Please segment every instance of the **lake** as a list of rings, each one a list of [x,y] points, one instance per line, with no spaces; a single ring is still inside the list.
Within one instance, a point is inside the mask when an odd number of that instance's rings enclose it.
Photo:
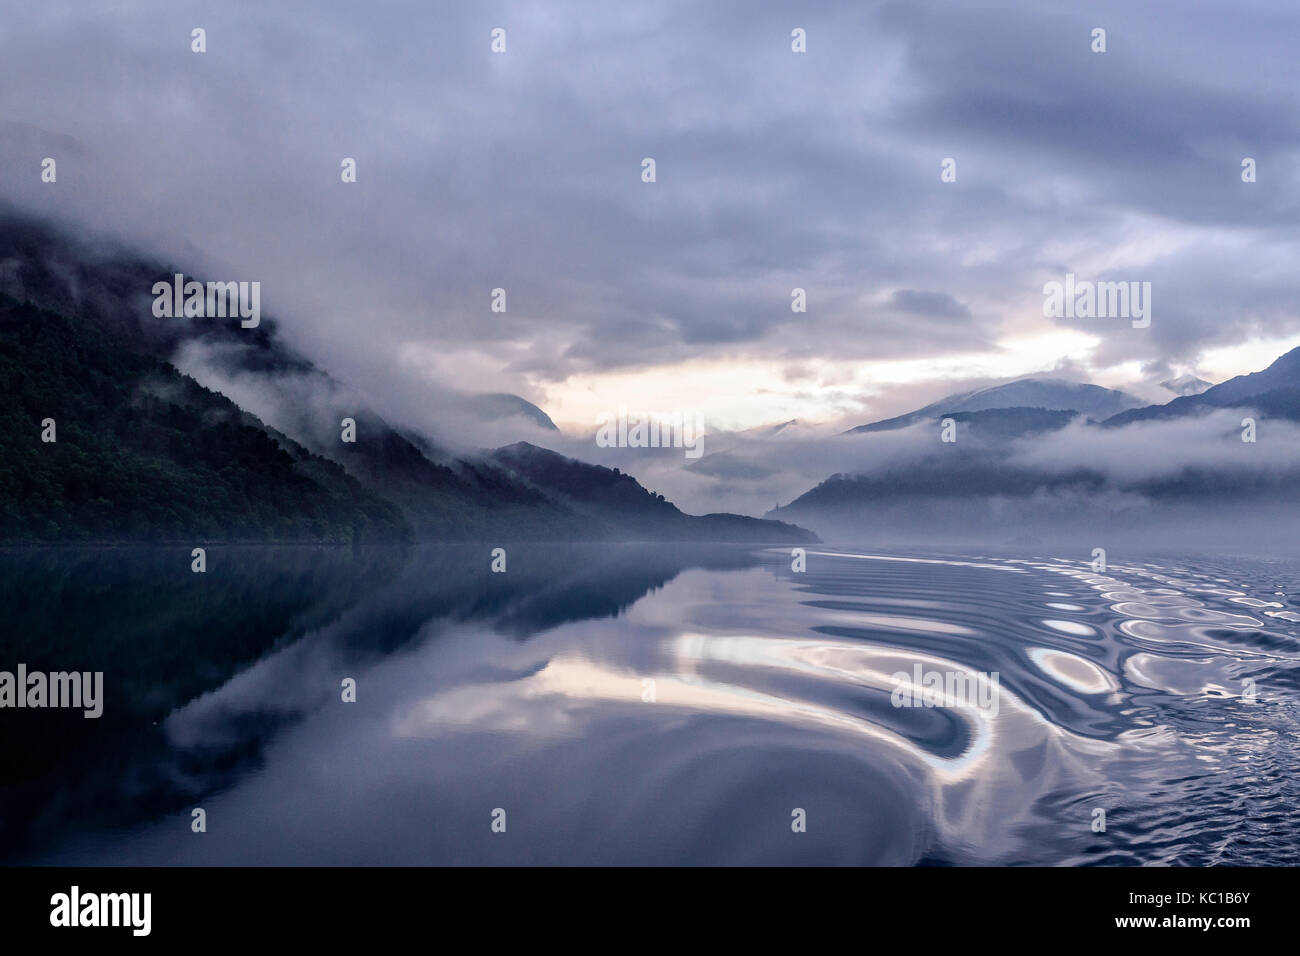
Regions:
[[[1300,675],[1300,560],[1115,554],[1105,572],[1092,569],[1089,554],[935,554],[810,547],[798,572],[789,548],[507,545],[506,572],[492,573],[491,545],[390,549],[210,547],[204,574],[192,573],[189,549],[7,550],[0,557],[5,612],[0,669],[103,672],[103,716],[87,720],[80,710],[0,709],[0,860],[36,864],[880,864],[1275,864],[1300,862],[1296,825]]]

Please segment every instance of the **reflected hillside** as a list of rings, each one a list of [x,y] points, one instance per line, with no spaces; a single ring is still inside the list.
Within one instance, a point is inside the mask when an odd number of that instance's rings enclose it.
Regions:
[[[46,835],[70,827],[117,827],[172,812],[256,769],[275,733],[317,708],[338,700],[340,682],[414,643],[435,639],[448,626],[474,624],[520,639],[571,621],[611,618],[689,568],[736,569],[755,566],[758,559],[740,549],[720,546],[621,546],[510,544],[506,573],[491,573],[489,547],[456,545],[433,548],[224,547],[208,549],[206,573],[192,573],[186,549],[13,550],[0,553],[0,590],[10,625],[0,635],[0,661],[26,664],[29,671],[103,671],[105,707],[99,719],[85,719],[80,710],[7,710],[0,737],[7,758],[0,772],[0,838],[15,856],[39,846]],[[205,712],[203,740],[178,741],[167,734],[168,717],[189,704]],[[204,700],[223,688],[242,700],[236,709],[204,709]],[[256,674],[270,670],[287,683],[261,699]]]

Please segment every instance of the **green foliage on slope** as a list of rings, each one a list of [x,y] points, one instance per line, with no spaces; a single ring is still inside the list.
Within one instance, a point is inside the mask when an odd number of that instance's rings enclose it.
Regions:
[[[91,323],[76,321],[0,296],[0,539],[7,541],[101,540],[306,540],[329,541],[380,540],[406,537],[408,528],[397,509],[366,490],[338,466],[277,435],[221,395],[209,391],[158,358],[126,349]],[[54,419],[57,441],[42,442],[42,420]]]

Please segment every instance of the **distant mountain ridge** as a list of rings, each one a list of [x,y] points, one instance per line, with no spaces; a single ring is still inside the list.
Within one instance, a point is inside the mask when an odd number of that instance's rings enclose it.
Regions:
[[[496,419],[515,417],[523,418],[544,429],[556,432],[560,431],[550,417],[539,407],[516,395],[505,393],[487,393],[474,396],[469,400],[469,405],[485,417]]]
[[[1022,408],[1056,411],[1071,411],[1099,420],[1110,417],[1124,410],[1142,405],[1142,400],[1126,393],[1090,384],[1081,384],[1053,378],[1026,378],[1003,384],[952,395],[910,413],[852,428],[845,434],[868,433],[898,429],[958,412],[977,412],[995,409]]]
[[[1023,439],[1059,431],[1079,418],[1073,412],[1014,407],[944,414],[957,422],[957,442],[941,445],[936,430],[933,445],[916,445],[905,460],[878,463],[862,472],[833,474],[785,505],[768,511],[765,517],[794,521],[823,532],[852,528],[856,534],[897,533],[905,536],[918,531],[935,538],[975,529],[994,534],[1009,515],[1026,527],[1036,522],[1044,529],[1089,528],[1107,522],[1111,533],[1129,533],[1153,515],[1177,525],[1189,513],[1204,513],[1207,507],[1231,530],[1233,520],[1250,520],[1259,533],[1284,534],[1270,515],[1300,492],[1300,463],[1273,454],[1260,468],[1252,446],[1241,442],[1234,419],[1225,432],[1221,424],[1204,438],[1221,444],[1222,455],[1208,457],[1204,448],[1190,464],[1113,470],[1084,456],[1064,454],[1059,465],[1034,454],[1035,445]],[[1265,423],[1271,419],[1300,422],[1300,351],[1299,347],[1278,358],[1265,370],[1237,377],[1193,395],[1177,397],[1165,404],[1128,409],[1103,420],[1084,419],[1076,440],[1087,441],[1089,432],[1119,429],[1129,425],[1197,418],[1228,407],[1252,413]],[[885,431],[934,417],[941,404],[857,431]],[[1139,433],[1128,447],[1139,460],[1154,439]],[[1150,449],[1157,464],[1162,450]]]
[[[1235,377],[1196,394],[1179,397],[1165,404],[1132,409],[1111,417],[1102,424],[1108,427],[1117,427],[1140,421],[1164,420],[1203,413],[1218,408],[1250,406],[1269,416],[1300,422],[1300,346],[1281,356],[1263,370]]]
[[[491,459],[543,492],[563,501],[571,507],[608,525],[615,534],[625,537],[649,536],[678,540],[813,543],[820,539],[810,532],[788,523],[728,514],[686,515],[662,495],[648,491],[632,476],[604,466],[589,464],[525,442],[519,442],[496,450],[490,455]]]
[[[1214,385],[1212,383],[1193,375],[1188,374],[1159,383],[1161,387],[1179,396],[1186,396],[1199,394]]]

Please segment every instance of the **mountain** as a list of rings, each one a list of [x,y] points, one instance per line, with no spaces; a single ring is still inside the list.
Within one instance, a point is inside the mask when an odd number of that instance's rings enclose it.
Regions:
[[[411,532],[399,509],[366,490],[340,466],[312,453],[158,359],[122,348],[100,329],[0,295],[0,442],[0,539],[7,541],[145,539],[204,543],[210,540],[321,540],[339,542],[404,539]],[[53,442],[41,441],[46,420],[53,420]]]
[[[700,458],[686,463],[684,468],[693,473],[711,477],[725,481],[753,481],[760,480],[774,473],[776,469],[755,458],[747,456],[742,452],[732,451],[721,451],[704,455]]]
[[[518,396],[507,393],[486,393],[472,397],[468,403],[471,411],[486,419],[497,420],[515,417],[524,419],[546,430],[558,432],[559,430],[552,420],[542,409]]]
[[[1066,438],[1050,442],[1032,441],[1071,424],[1074,413],[1024,407],[948,413],[957,421],[957,442],[940,444],[940,434],[917,433],[884,457],[866,457],[859,472],[834,474],[764,517],[797,522],[822,534],[851,535],[862,541],[954,541],[964,534],[973,542],[1017,531],[1074,542],[1098,535],[1142,545],[1156,526],[1165,539],[1193,548],[1208,540],[1249,540],[1294,548],[1290,527],[1276,519],[1300,491],[1300,464],[1281,446],[1260,457],[1255,446],[1241,441],[1234,414],[1198,431],[1181,428],[1164,436],[1150,428],[1115,435],[1123,426],[1200,417],[1223,408],[1241,409],[1263,417],[1300,422],[1300,347],[1265,368],[1161,405],[1126,410],[1099,423],[1088,419]],[[889,444],[864,442],[865,450],[889,450]],[[1287,431],[1270,432],[1290,443]]]
[[[769,438],[773,438],[779,435],[788,435],[793,432],[804,429],[802,423],[797,419],[792,419],[775,425],[765,426],[757,430],[762,437]]]
[[[1081,384],[1053,378],[1026,378],[1001,385],[955,394],[907,414],[849,429],[848,433],[868,433],[903,428],[919,423],[949,416],[957,412],[974,412],[1003,408],[1032,408],[1053,411],[1071,411],[1099,420],[1110,417],[1124,410],[1141,405],[1141,400],[1126,393],[1090,384]]]
[[[1161,387],[1179,396],[1188,396],[1200,394],[1214,384],[1195,376],[1188,374],[1159,383]]]
[[[493,451],[490,458],[530,485],[608,526],[612,533],[624,537],[652,537],[656,539],[793,543],[813,543],[819,539],[806,530],[787,523],[727,514],[686,515],[662,495],[648,491],[634,478],[615,469],[585,463],[525,442],[519,442]]]
[[[753,482],[760,481],[778,472],[780,467],[773,465],[769,451],[775,443],[813,442],[825,434],[815,426],[797,419],[791,419],[780,423],[762,425],[736,432],[722,432],[710,434],[707,448],[712,449],[698,458],[687,461],[684,466],[688,472],[726,482]]]
[[[338,443],[330,455],[372,491],[399,506],[419,539],[466,540],[505,536],[515,539],[565,539],[603,537],[603,529],[568,506],[516,480],[489,461],[446,457],[445,462],[425,440],[397,429],[370,413],[357,413],[356,420],[359,437],[355,443]]]
[[[138,256],[113,245],[72,236],[49,225],[10,213],[0,218],[0,292],[63,317],[73,335],[102,344],[120,359],[110,373],[126,373],[128,355],[168,369],[160,374],[181,376],[173,364],[185,350],[201,349],[227,375],[261,383],[257,390],[288,411],[274,424],[248,413],[227,397],[225,401],[288,453],[339,466],[337,471],[393,510],[396,523],[388,530],[403,536],[463,540],[487,535],[520,538],[579,538],[596,533],[591,522],[512,480],[499,470],[443,454],[435,456],[373,412],[357,407],[348,390],[284,343],[273,317],[263,315],[257,327],[242,328],[237,320],[154,317],[151,291],[156,281],[170,282],[177,272],[196,279],[191,270]],[[280,520],[258,525],[252,514],[267,512],[249,500],[247,521],[233,523],[233,511],[217,523],[200,523],[214,539],[281,539],[287,532]],[[47,526],[55,538],[84,537],[91,532],[74,516]],[[345,416],[357,421],[358,441],[341,442],[340,423]],[[132,382],[116,382],[116,400],[128,401]],[[143,528],[127,523],[118,534],[134,538]],[[101,410],[126,420],[130,410],[116,407]],[[192,535],[193,522],[169,526]],[[329,531],[321,538],[337,540],[332,526],[317,524]],[[106,498],[116,509],[128,507],[110,495]],[[111,461],[98,462],[111,474]],[[166,460],[154,464],[165,471]],[[160,489],[155,497],[171,497]]]
[[[1164,420],[1204,414],[1213,409],[1239,407],[1254,409],[1265,416],[1300,422],[1300,346],[1280,357],[1264,370],[1235,377],[1197,394],[1177,398],[1166,404],[1132,409],[1111,417],[1102,423],[1108,427],[1118,427],[1140,421]]]
[[[0,540],[319,540],[594,540],[633,530],[639,537],[749,539],[750,532],[778,533],[782,526],[737,516],[686,517],[670,505],[651,515],[643,500],[613,498],[595,510],[580,491],[533,483],[489,457],[452,454],[421,434],[386,421],[346,387],[287,346],[269,315],[248,329],[236,319],[160,318],[152,314],[152,285],[191,271],[124,252],[115,245],[74,237],[30,218],[0,215],[1,384],[6,395],[0,465]],[[546,413],[515,395],[489,394],[471,400],[486,417],[522,416],[541,428],[555,429]],[[178,355],[205,357],[194,377],[177,370]],[[57,442],[40,442],[41,421],[56,420]],[[212,374],[228,395],[201,385]],[[346,420],[356,432],[348,441]]]
[[[952,412],[949,416],[957,425],[957,434],[963,438],[970,437],[986,441],[1002,441],[1050,432],[1063,428],[1078,416],[1071,410],[1050,410],[1038,407],[1010,407],[971,411]]]

